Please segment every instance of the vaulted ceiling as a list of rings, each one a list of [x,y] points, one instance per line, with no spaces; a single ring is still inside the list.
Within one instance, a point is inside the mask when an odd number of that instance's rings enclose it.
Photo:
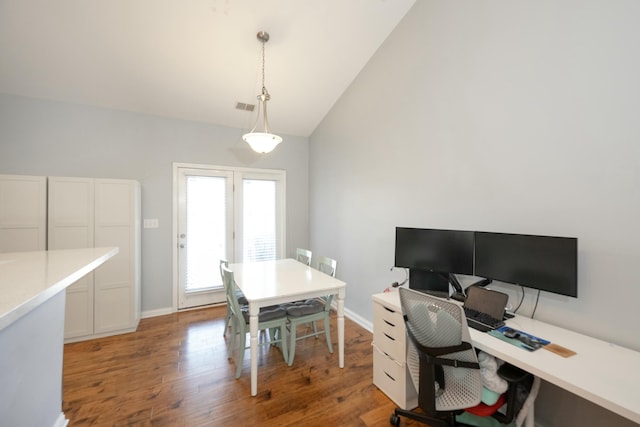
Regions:
[[[265,78],[272,99],[269,103],[269,120],[274,133],[309,136],[416,0],[34,0],[0,0],[0,92],[157,115],[247,129],[252,126],[256,114],[236,109],[237,102],[254,104],[261,89],[261,45],[255,36],[261,29],[270,33],[270,40],[266,45]]]

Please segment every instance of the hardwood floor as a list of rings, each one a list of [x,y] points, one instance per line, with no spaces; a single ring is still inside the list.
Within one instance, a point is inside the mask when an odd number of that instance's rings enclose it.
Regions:
[[[396,405],[372,384],[372,334],[348,319],[345,320],[345,369],[338,369],[336,313],[332,317],[332,335],[335,353],[329,354],[324,338],[298,341],[293,366],[287,367],[278,348],[265,346],[260,349],[258,395],[250,397],[249,350],[245,354],[242,377],[234,379],[235,363],[227,358],[228,339],[223,338],[225,307],[219,307],[144,319],[135,333],[64,345],[63,410],[71,426],[351,426],[389,426],[389,416]],[[414,426],[419,424],[402,419],[402,426]]]

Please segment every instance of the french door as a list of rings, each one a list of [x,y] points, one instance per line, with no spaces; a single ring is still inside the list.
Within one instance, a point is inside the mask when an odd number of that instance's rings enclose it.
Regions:
[[[284,243],[285,227],[285,171],[277,171],[181,164],[173,166],[177,182],[177,264],[178,276],[177,309],[184,309],[226,301],[219,271],[219,260],[226,259],[231,263],[238,262],[268,260],[282,258],[285,253]]]

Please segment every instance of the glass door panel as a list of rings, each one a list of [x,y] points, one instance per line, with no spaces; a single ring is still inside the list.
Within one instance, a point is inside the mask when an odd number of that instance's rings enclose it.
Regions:
[[[219,259],[227,259],[232,252],[232,218],[233,194],[232,190],[233,176],[228,172],[211,170],[179,169],[179,200],[181,201],[179,209],[179,286],[178,305],[179,309],[211,304],[226,301],[219,271]]]

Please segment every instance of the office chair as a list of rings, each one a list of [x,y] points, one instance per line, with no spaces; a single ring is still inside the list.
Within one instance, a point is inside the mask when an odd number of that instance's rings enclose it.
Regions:
[[[296,260],[308,266],[311,266],[312,252],[313,251],[305,249],[301,248],[297,248],[296,255]]]
[[[290,345],[288,365],[291,366],[294,360],[296,343],[299,340],[305,339],[313,336],[317,338],[319,333],[324,331],[329,352],[333,354],[330,331],[330,312],[333,295],[329,295],[324,297],[299,301],[285,305],[287,310],[288,324],[290,335]],[[331,276],[335,277],[337,265],[337,261],[324,256],[319,256],[318,270]],[[297,330],[298,324],[309,323],[313,326],[313,333],[309,333],[301,336],[297,336]],[[316,321],[324,321],[324,330],[318,331]]]
[[[482,395],[482,379],[476,354],[472,345],[463,309],[460,305],[409,289],[399,287],[401,306],[409,340],[407,363],[411,378],[418,387],[418,406],[422,409],[423,413],[396,408],[390,419],[390,423],[396,427],[400,425],[400,415],[435,427],[455,426],[455,416],[460,410],[478,405]]]
[[[225,292],[227,299],[227,303],[231,310],[231,324],[232,332],[228,355],[230,357],[235,345],[235,337],[239,336],[239,345],[237,355],[235,360],[236,366],[236,373],[235,378],[238,379],[241,375],[244,359],[244,353],[247,346],[246,339],[246,335],[249,331],[249,314],[247,308],[243,308],[239,305],[235,290],[236,288],[234,273],[225,266],[221,264],[221,269],[223,273]],[[270,330],[270,340],[260,344],[280,345],[285,362],[288,362],[288,354],[286,330],[287,319],[286,314],[286,310],[280,306],[273,306],[260,309],[258,320],[258,330]]]
[[[391,416],[390,423],[397,427],[400,422],[400,415],[434,426],[451,426],[467,424],[456,424],[455,416],[464,410],[475,407],[480,403],[482,394],[482,380],[476,353],[472,345],[464,311],[460,305],[409,289],[399,288],[401,305],[409,340],[407,364],[412,381],[418,389],[418,405],[424,413],[418,413],[397,408]],[[508,382],[509,386],[506,399],[507,405],[506,413],[494,412],[491,416],[501,423],[508,425],[515,417],[523,404],[516,399],[518,387],[528,389],[533,384],[537,395],[536,379],[530,374],[505,362],[498,371],[499,375]]]

